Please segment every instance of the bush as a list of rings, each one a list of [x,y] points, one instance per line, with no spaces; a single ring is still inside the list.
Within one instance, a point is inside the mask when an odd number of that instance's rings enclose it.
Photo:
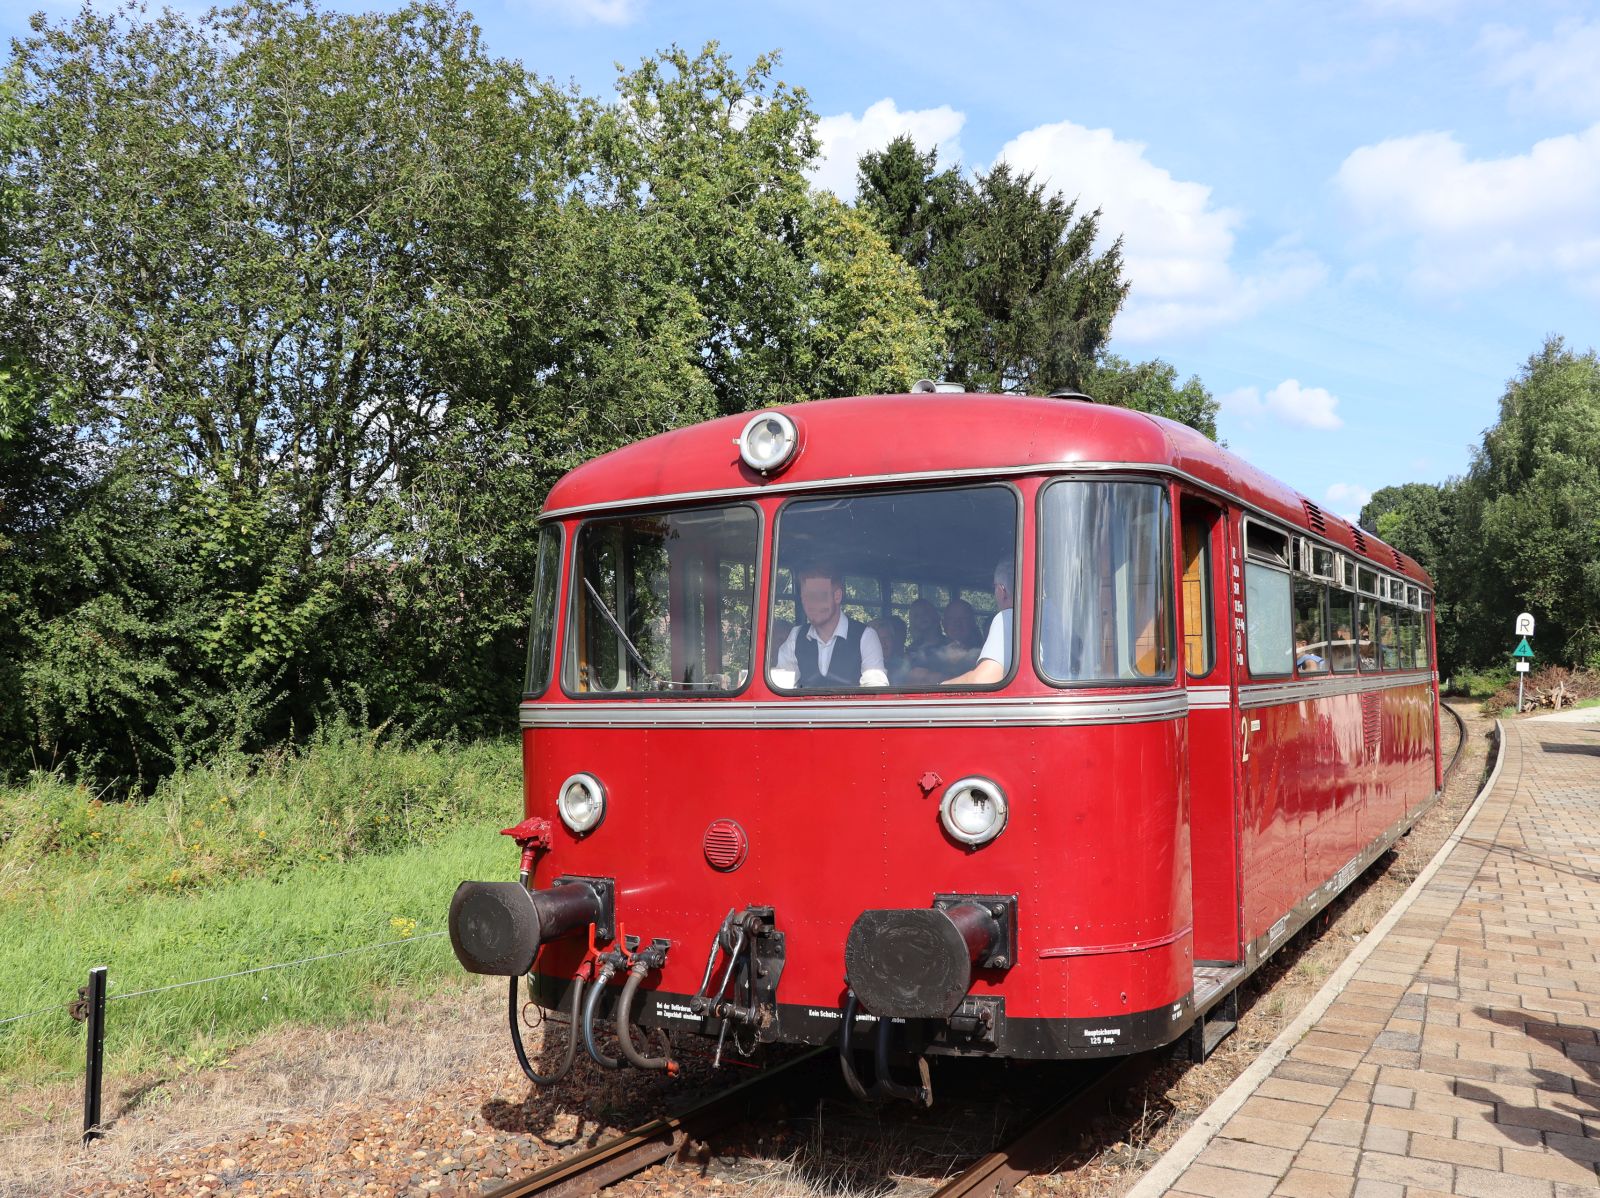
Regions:
[[[1523,710],[1530,711],[1546,708],[1569,707],[1580,701],[1600,698],[1600,671],[1585,669],[1571,669],[1552,664],[1529,672],[1523,690]],[[1495,714],[1508,709],[1514,710],[1517,702],[1517,689],[1514,679],[1497,691],[1485,704],[1486,712],[1492,705]]]
[[[454,825],[505,818],[520,812],[520,765],[514,741],[411,744],[384,729],[367,732],[340,720],[319,731],[307,745],[252,757],[232,752],[202,766],[187,766],[162,779],[149,799],[111,796],[53,774],[35,774],[24,788],[0,791],[0,902],[23,902],[49,894],[66,880],[103,898],[206,888],[247,875],[276,877],[307,862],[343,861],[430,843]]]

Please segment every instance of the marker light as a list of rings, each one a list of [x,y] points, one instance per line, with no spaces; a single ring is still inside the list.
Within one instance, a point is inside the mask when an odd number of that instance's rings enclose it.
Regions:
[[[574,833],[581,836],[594,829],[604,818],[606,802],[604,788],[596,778],[586,773],[577,773],[563,782],[558,793],[557,806],[562,822]]]
[[[764,412],[753,416],[746,424],[737,440],[741,458],[748,467],[764,474],[779,470],[792,459],[798,446],[798,431],[794,421],[784,414],[776,412]]]
[[[940,819],[947,833],[960,842],[974,846],[985,844],[997,837],[1006,825],[1008,816],[1007,802],[1001,789],[990,780],[980,777],[967,777],[953,783],[945,790],[940,806]]]

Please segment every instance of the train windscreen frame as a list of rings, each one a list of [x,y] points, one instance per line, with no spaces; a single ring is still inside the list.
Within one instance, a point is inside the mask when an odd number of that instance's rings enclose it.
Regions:
[[[1171,499],[1166,485],[1145,480],[1067,478],[1052,480],[1040,491],[1034,661],[1042,679],[1053,686],[1153,685],[1175,681],[1177,665]]]
[[[644,696],[728,696],[744,691],[752,676],[756,585],[763,520],[754,504],[735,504],[599,517],[585,521],[576,532],[572,558],[563,688],[574,699]]]
[[[766,679],[775,694],[948,693],[953,688],[989,690],[1006,686],[1017,670],[1017,636],[1012,616],[1022,524],[1020,492],[1010,483],[983,483],[797,497],[785,501],[776,515],[767,622]],[[836,634],[830,632],[825,652],[806,611],[806,589],[813,591],[813,611],[830,630],[835,606],[845,622],[847,660],[861,664],[847,676],[834,667]],[[998,653],[999,677],[974,678],[986,656]]]

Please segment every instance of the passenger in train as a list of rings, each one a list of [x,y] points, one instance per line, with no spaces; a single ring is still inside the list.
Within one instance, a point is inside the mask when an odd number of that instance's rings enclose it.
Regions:
[[[993,577],[993,587],[997,610],[979,654],[978,662],[969,670],[946,681],[945,685],[983,685],[996,683],[1003,679],[1009,666],[1014,635],[1013,602],[1012,591],[1016,562],[1008,557],[996,565]]]
[[[906,647],[907,681],[915,685],[937,685],[953,672],[943,667],[942,655],[947,643],[938,609],[934,603],[925,598],[918,598],[910,603],[907,609],[907,620],[909,635]]]
[[[976,666],[984,638],[980,630],[975,612],[969,603],[957,597],[950,600],[943,613],[944,630],[949,642],[943,654],[946,678],[965,673]]]
[[[1350,672],[1356,668],[1354,644],[1349,627],[1341,625],[1335,629],[1333,640],[1329,648],[1333,665],[1342,672]]]
[[[888,685],[881,644],[872,628],[851,621],[843,610],[843,578],[833,566],[814,564],[798,572],[799,601],[807,622],[791,631],[780,647],[777,661],[771,672],[773,684],[781,689],[827,689]]]
[[[906,624],[900,617],[890,614],[872,620],[869,626],[877,635],[882,647],[886,671],[890,685],[901,685],[907,682],[910,671],[906,652]]]
[[[1295,655],[1295,668],[1302,673],[1312,673],[1327,672],[1328,664],[1324,657],[1315,652],[1307,634],[1303,631],[1296,636]]]

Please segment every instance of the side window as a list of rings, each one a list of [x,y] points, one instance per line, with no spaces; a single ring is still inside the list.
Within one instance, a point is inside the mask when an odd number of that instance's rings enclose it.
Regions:
[[[1294,582],[1294,636],[1295,668],[1301,676],[1329,672],[1329,650],[1324,598],[1326,589],[1321,583],[1298,579]]]
[[[1379,605],[1378,627],[1379,657],[1382,670],[1394,670],[1400,668],[1399,610],[1388,604]]]
[[[1330,590],[1328,597],[1329,663],[1334,672],[1347,673],[1357,670],[1356,640],[1354,634],[1356,626],[1355,598],[1349,591],[1335,588]]]
[[[1292,673],[1293,657],[1290,598],[1290,577],[1287,573],[1248,561],[1245,568],[1246,610],[1246,634],[1249,670],[1254,675],[1288,675]]]
[[[1215,509],[1186,503],[1183,508],[1182,551],[1183,647],[1186,672],[1190,677],[1199,678],[1210,674],[1214,663],[1214,642],[1210,537],[1216,518]]]
[[[1360,670],[1364,673],[1378,671],[1377,634],[1379,605],[1374,599],[1363,596],[1357,599],[1358,622],[1356,651]]]
[[[552,666],[559,590],[562,538],[561,525],[550,523],[540,527],[529,637],[528,667],[525,679],[525,696],[532,697],[542,694],[549,686]]]

